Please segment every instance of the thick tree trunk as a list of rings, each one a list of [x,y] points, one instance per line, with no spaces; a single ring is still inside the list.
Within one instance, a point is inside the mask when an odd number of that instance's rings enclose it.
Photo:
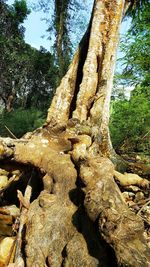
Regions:
[[[48,113],[48,123],[54,120],[58,123],[65,123],[70,117],[78,120],[81,122],[85,121],[92,126],[95,143],[99,143],[101,152],[106,155],[110,155],[112,149],[108,131],[109,113],[109,107],[115,63],[117,46],[118,44],[118,35],[119,27],[121,22],[124,4],[124,1],[95,1],[95,2],[89,27],[87,32],[80,44],[67,73],[60,84]],[[76,103],[72,103],[72,98],[73,100]],[[80,61],[82,56],[82,62]]]
[[[87,31],[78,49],[66,74],[57,90],[48,113],[46,124],[41,128],[19,140],[1,139],[0,150],[1,166],[9,172],[8,177],[15,167],[19,168],[21,173],[18,181],[10,178],[7,185],[1,190],[1,205],[12,203],[17,203],[17,197],[14,192],[17,188],[26,194],[24,198],[19,191],[18,196],[22,207],[21,211],[19,231],[15,240],[17,247],[14,266],[41,266],[64,267],[90,266],[149,266],[150,262],[147,240],[144,236],[144,225],[142,219],[128,208],[117,185],[114,180],[114,167],[109,158],[112,154],[112,148],[110,143],[108,127],[109,115],[109,105],[118,39],[118,32],[124,6],[124,0],[104,1],[96,0],[94,6],[90,23]],[[31,204],[29,192],[32,187]],[[9,196],[13,192],[13,197]]]

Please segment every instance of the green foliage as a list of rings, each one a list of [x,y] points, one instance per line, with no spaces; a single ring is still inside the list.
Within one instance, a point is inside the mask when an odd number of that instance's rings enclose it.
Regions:
[[[0,3],[0,26],[1,32],[0,32],[2,36],[12,37],[23,37],[24,31],[25,30],[23,26],[21,25],[27,17],[28,14],[30,14],[30,10],[28,9],[27,4],[25,0],[16,0],[13,5],[10,6],[6,4],[4,0],[1,0]]]
[[[112,106],[112,111],[110,123],[110,128],[112,140],[114,146],[117,150],[121,149],[128,150],[134,150],[138,151],[150,149],[150,129],[149,125],[150,111],[149,105],[150,101],[150,88],[145,88],[137,87],[133,92],[131,96],[130,100],[119,100],[113,101]]]
[[[26,0],[15,0],[14,4],[13,5],[14,9],[14,13],[13,14],[16,21],[17,19],[18,23],[23,23],[27,16],[28,15],[29,15],[31,11],[28,9],[27,5]]]
[[[126,84],[141,84],[145,86],[149,86],[150,84],[149,72],[150,66],[150,21],[149,17],[150,11],[150,3],[148,0],[148,2],[143,8],[140,13],[140,16],[136,16],[132,22],[131,27],[126,36],[123,37],[121,41],[121,50],[125,55],[121,60],[121,61],[124,67],[125,66],[123,71],[120,76],[119,74],[117,79],[120,79],[120,82]]]
[[[111,135],[114,146],[117,150],[130,150],[147,151],[150,147],[150,130],[149,126],[150,114],[150,78],[149,74],[150,64],[150,21],[149,17],[150,11],[150,1],[133,1],[134,5],[142,5],[142,9],[138,9],[133,12],[135,12],[132,21],[131,26],[126,35],[122,38],[121,43],[121,49],[125,56],[121,60],[122,65],[124,68],[122,73],[117,73],[115,81],[115,85],[113,94],[118,96],[112,103],[112,112],[111,116],[110,125]],[[133,85],[136,88],[132,91],[130,100],[126,100],[124,95],[120,99],[118,88],[128,88]]]
[[[28,82],[26,84],[28,93],[26,99],[26,107],[28,108],[33,107],[38,108],[42,110],[47,110],[50,104],[50,102],[53,96],[54,89],[56,86],[57,67],[54,64],[54,60],[53,56],[42,47],[41,48],[38,52],[35,48],[30,57],[30,60],[31,68],[26,77]],[[26,97],[23,93],[22,98]]]
[[[4,112],[1,114],[0,115],[0,136],[10,136],[12,137],[8,130],[7,131],[6,127],[18,138],[22,136],[27,132],[33,131],[35,129],[39,127],[44,123],[46,114],[41,111],[31,108],[33,109],[17,109],[13,111],[10,113]]]
[[[13,109],[18,107],[27,108],[33,107],[43,109],[47,109],[53,94],[54,89],[56,85],[56,81],[57,69],[54,64],[54,59],[52,55],[43,48],[41,47],[40,51],[39,51],[27,44],[25,42],[23,38],[23,32],[21,24],[29,13],[25,0],[16,0],[13,6],[9,6],[3,1],[0,2],[1,7],[0,12],[0,27],[2,30],[0,33],[0,51],[1,55],[0,68],[0,97],[3,101],[6,110],[9,111]]]
[[[130,5],[128,10],[127,11],[127,16],[131,16],[133,20],[136,19],[136,18],[141,16],[142,10],[148,6],[150,2],[148,1],[150,0],[130,0],[129,3],[130,1]]]

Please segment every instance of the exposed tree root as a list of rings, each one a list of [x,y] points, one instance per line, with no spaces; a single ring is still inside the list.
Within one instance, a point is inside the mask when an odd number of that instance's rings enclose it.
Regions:
[[[109,160],[98,155],[91,159],[91,145],[86,136],[78,136],[71,131],[67,130],[58,134],[53,131],[49,133],[45,130],[41,130],[41,133],[32,136],[27,142],[14,140],[9,139],[9,148],[8,145],[8,139],[2,139],[2,143],[3,149],[1,155],[3,159],[8,157],[22,164],[29,164],[40,169],[43,174],[43,180],[44,192],[41,186],[41,192],[38,198],[33,201],[29,206],[24,198],[19,197],[24,206],[25,212],[25,217],[22,213],[21,218],[26,218],[20,226],[19,231],[20,240],[17,244],[17,252],[15,266],[45,266],[85,266],[111,266],[108,257],[108,251],[105,244],[100,235],[113,247],[116,255],[118,264],[125,266],[130,263],[131,266],[149,266],[149,257],[147,241],[144,236],[144,228],[142,219],[131,211],[126,204],[120,191],[113,178],[114,169],[113,165]],[[94,222],[90,222],[84,211],[84,206],[89,217]],[[91,244],[94,244],[94,250],[91,249]],[[12,153],[7,154],[8,149]],[[75,166],[71,159],[75,160]],[[78,184],[77,180],[83,182]],[[86,223],[88,226],[86,231]],[[94,230],[94,223],[96,228]]]
[[[145,179],[143,179],[139,176],[136,174],[128,173],[122,174],[116,171],[114,173],[115,178],[119,181],[122,186],[136,185],[140,187],[149,187],[150,185],[149,181]]]
[[[118,187],[115,183],[113,179],[113,167],[111,163],[106,159],[102,158],[98,159],[89,159],[87,163],[81,168],[81,176],[84,181],[90,181],[89,177],[93,176],[92,182],[87,183],[87,188],[88,188],[85,199],[85,206],[88,214],[92,220],[99,219],[99,228],[102,234],[106,241],[112,245],[115,250],[118,262],[124,266],[128,265],[130,263],[131,266],[149,266],[149,251],[146,240],[144,240],[143,233],[143,229],[144,229],[142,220],[132,212],[128,208],[123,199],[120,191]]]

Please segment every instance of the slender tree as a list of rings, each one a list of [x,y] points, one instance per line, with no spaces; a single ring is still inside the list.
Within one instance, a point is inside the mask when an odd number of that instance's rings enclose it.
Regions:
[[[59,78],[60,81],[62,77],[63,77],[67,70],[69,64],[71,48],[70,47],[70,39],[68,33],[68,29],[67,25],[69,14],[68,15],[69,11],[70,0],[65,0],[63,1],[59,0],[55,0],[54,19],[54,24],[56,35],[55,47],[56,51],[56,57],[59,68],[59,74],[58,72]]]
[[[74,48],[79,41],[79,38],[77,42],[73,37],[73,41],[72,42],[71,37],[72,32],[75,32],[80,31],[78,33],[79,35],[83,33],[83,24],[85,24],[84,20],[82,20],[82,26],[81,23],[81,19],[76,18],[77,9],[80,15],[81,10],[85,11],[85,3],[81,3],[81,1],[75,0],[62,0],[64,1],[57,0],[53,0],[50,1],[46,0],[41,0],[43,1],[39,1],[38,5],[36,5],[36,9],[40,9],[44,10],[44,12],[48,13],[48,19],[45,18],[48,24],[48,28],[47,30],[49,33],[49,37],[50,39],[54,39],[54,43],[52,47],[55,58],[55,62],[59,69],[58,70],[57,84],[59,85],[62,78],[66,73],[72,56],[72,52]]]

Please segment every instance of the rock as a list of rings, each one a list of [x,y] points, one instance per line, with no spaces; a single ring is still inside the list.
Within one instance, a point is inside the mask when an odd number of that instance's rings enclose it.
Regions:
[[[141,210],[142,215],[146,220],[149,224],[150,222],[150,206],[146,205],[148,206],[143,207],[142,212]],[[150,237],[150,232],[149,234],[149,239]]]
[[[12,206],[8,206],[0,207],[0,236],[11,236],[12,234],[12,224],[14,223],[14,219],[18,217],[20,214],[20,210],[14,205],[10,205]]]
[[[0,175],[3,175],[8,176],[9,172],[8,173],[5,169],[1,169],[0,167]]]
[[[14,222],[14,219],[18,216],[20,215],[20,210],[14,205],[10,205],[12,206],[8,206],[0,207],[0,236],[12,236],[12,226]]]
[[[135,194],[131,192],[129,192],[129,195],[132,199],[135,195]]]
[[[4,148],[2,144],[0,144],[0,156],[3,155],[4,151]]]
[[[139,201],[144,199],[144,195],[143,192],[137,192],[135,196],[135,197],[134,201],[136,202],[140,202]]]
[[[0,175],[0,190],[5,187],[8,183],[8,177],[5,175]]]
[[[133,210],[138,210],[138,206],[134,204],[136,203],[135,202],[131,200],[132,201],[128,201],[127,203],[129,207],[133,208]]]
[[[0,212],[3,208],[3,211],[8,212],[8,214],[14,217],[20,216],[20,209],[16,207],[18,206],[14,205],[11,205],[9,206],[2,206],[4,207],[0,208]]]
[[[12,175],[14,175],[19,176],[21,172],[19,171],[21,170],[14,170],[13,172],[12,170]]]
[[[132,185],[128,186],[126,186],[126,189],[129,191],[137,192],[140,191],[140,188],[136,186]]]
[[[130,192],[126,192],[126,191],[122,193],[123,196],[126,202],[131,201],[133,199],[134,195],[134,193]]]
[[[0,266],[2,266],[0,267],[7,266],[6,263],[7,265],[7,261],[11,255],[10,255],[12,247],[14,242],[14,238],[10,237],[7,237],[3,239],[0,243]]]
[[[3,236],[10,236],[12,235],[12,231],[13,217],[7,213],[0,213],[0,235]]]
[[[137,154],[136,159],[137,161],[141,161],[141,157],[138,155]]]

